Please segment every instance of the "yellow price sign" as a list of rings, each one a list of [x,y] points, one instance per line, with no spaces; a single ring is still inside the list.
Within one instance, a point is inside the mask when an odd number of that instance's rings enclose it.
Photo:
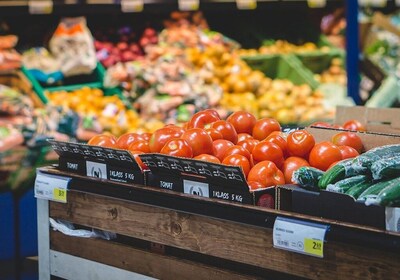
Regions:
[[[257,1],[255,0],[236,0],[237,8],[240,9],[250,9],[248,10],[256,9],[257,7]]]
[[[63,202],[67,202],[67,190],[65,189],[58,188],[54,188],[53,191],[53,199],[57,201]]]
[[[322,8],[326,6],[326,0],[308,0],[307,3],[308,1],[308,6],[311,8]]]
[[[304,241],[304,252],[308,254],[320,257],[323,257],[323,244],[324,244],[322,240],[316,240],[308,238],[305,238]]]
[[[179,0],[178,2],[179,10],[184,11],[194,11],[198,10],[200,5],[199,0]]]

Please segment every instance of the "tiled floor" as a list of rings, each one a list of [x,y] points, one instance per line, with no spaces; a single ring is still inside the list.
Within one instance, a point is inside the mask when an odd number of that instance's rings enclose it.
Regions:
[[[27,258],[20,261],[0,261],[0,280],[38,280],[38,262],[36,257],[31,258]]]

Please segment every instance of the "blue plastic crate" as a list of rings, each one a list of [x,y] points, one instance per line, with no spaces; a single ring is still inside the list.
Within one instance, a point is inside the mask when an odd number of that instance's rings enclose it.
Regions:
[[[38,256],[38,245],[37,222],[37,210],[36,206],[37,204],[36,200],[34,196],[34,189],[32,188],[27,191],[18,201],[18,206],[19,240],[19,257]]]
[[[13,196],[11,192],[6,192],[4,193],[0,193],[0,260],[10,260],[16,258],[16,251],[15,228],[15,220],[14,201]]]

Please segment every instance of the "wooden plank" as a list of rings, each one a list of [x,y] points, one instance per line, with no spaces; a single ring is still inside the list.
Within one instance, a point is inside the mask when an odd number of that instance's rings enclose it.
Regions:
[[[238,274],[234,272],[217,268],[185,260],[181,260],[177,258],[153,253],[110,241],[98,239],[87,239],[67,236],[57,232],[51,232],[51,244],[52,250],[54,250],[85,259],[91,260],[125,270],[130,271],[160,279],[172,280],[179,279],[191,279],[195,276],[198,279],[231,279],[233,280],[256,279],[258,278]],[[69,269],[64,263],[64,271]]]
[[[325,257],[321,259],[289,252],[273,248],[271,230],[189,214],[146,205],[118,200],[101,196],[71,191],[68,198],[69,203],[65,204],[57,203],[50,203],[50,213],[51,217],[64,219],[79,224],[110,231],[137,238],[235,261],[312,279],[346,279],[350,278],[361,279],[383,278],[388,279],[396,279],[400,273],[400,256],[396,254],[363,247],[331,242],[324,245]]]

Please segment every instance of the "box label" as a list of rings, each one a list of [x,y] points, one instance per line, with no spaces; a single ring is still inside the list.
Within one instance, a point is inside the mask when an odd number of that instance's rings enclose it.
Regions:
[[[184,193],[189,194],[196,195],[204,197],[210,197],[209,194],[209,185],[205,183],[197,182],[189,180],[183,180],[184,192]]]
[[[34,189],[36,198],[49,200],[58,202],[67,203],[67,190],[69,182],[72,178],[58,176],[54,175],[45,174],[45,173],[38,172],[35,181]]]
[[[86,175],[91,177],[95,177],[103,179],[107,179],[107,166],[106,164],[89,161],[86,161]]]
[[[275,222],[273,230],[273,244],[275,248],[277,248],[318,257],[323,258],[324,239],[328,226],[320,224],[301,221],[299,220],[278,217]]]

